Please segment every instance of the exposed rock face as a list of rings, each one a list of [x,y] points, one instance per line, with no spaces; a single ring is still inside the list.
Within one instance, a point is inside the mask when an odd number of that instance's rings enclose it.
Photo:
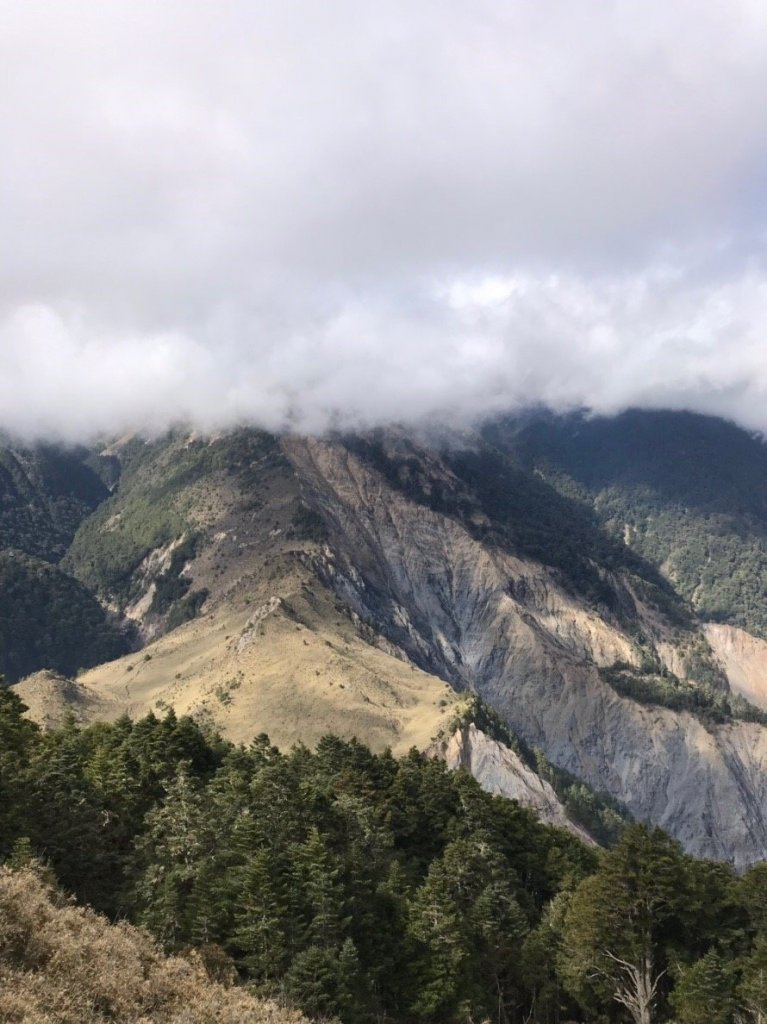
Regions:
[[[457,689],[474,689],[526,740],[541,747],[554,763],[624,802],[636,817],[667,827],[693,854],[730,859],[740,867],[764,857],[767,849],[767,729],[746,722],[709,729],[692,715],[642,705],[617,695],[601,678],[597,667],[620,661],[636,663],[640,655],[629,634],[564,590],[553,573],[541,565],[483,545],[458,521],[411,501],[340,444],[293,439],[284,448],[303,480],[307,495],[329,524],[332,543],[317,568],[359,615],[403,649],[417,664],[449,680]]]
[[[767,709],[767,641],[755,637],[744,630],[736,627],[712,623],[706,623],[705,633],[715,655],[724,670],[733,691],[742,695],[756,706]]]
[[[513,750],[490,737],[472,723],[455,731],[440,751],[440,755],[451,769],[465,769],[476,779],[484,790],[492,794],[516,800],[523,806],[532,809],[542,822],[569,830],[585,842],[592,845],[594,841],[582,828],[572,821],[550,784],[529,768]]]

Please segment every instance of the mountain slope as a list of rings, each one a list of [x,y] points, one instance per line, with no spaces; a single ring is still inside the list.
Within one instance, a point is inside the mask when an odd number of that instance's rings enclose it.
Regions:
[[[52,669],[71,676],[79,670],[119,656],[128,649],[127,637],[108,618],[100,604],[80,583],[51,564],[17,551],[0,551],[0,672],[10,683],[38,669]]]
[[[275,1003],[255,998],[243,990],[210,981],[199,956],[165,957],[146,933],[125,923],[113,924],[89,910],[77,907],[49,887],[31,869],[12,871],[3,866],[0,870],[0,1021],[40,1024],[95,1024],[108,1020],[120,1024],[206,1024],[214,1020],[222,1024],[300,1024],[306,1019],[300,1013],[279,1008]]]
[[[148,444],[132,440],[119,453],[128,466],[114,495],[81,529],[65,563],[100,589],[104,599],[135,623],[148,646],[81,674],[76,683],[51,673],[39,673],[23,681],[17,689],[37,721],[55,727],[72,711],[80,721],[113,720],[126,711],[134,717],[171,707],[208,722],[232,740],[247,742],[263,731],[284,750],[299,741],[313,746],[327,733],[359,738],[375,749],[403,753],[414,746],[424,750],[452,728],[459,696],[446,681],[417,667],[403,651],[357,617],[325,579],[327,528],[301,497],[304,483],[280,446],[263,435],[242,433],[199,442],[179,435]],[[173,610],[184,602],[183,596],[160,613],[156,607],[157,584],[180,576],[188,593],[206,594],[192,621],[173,627]],[[515,787],[515,774],[534,775],[532,768],[512,765],[506,784]],[[570,816],[552,796],[558,820],[571,828]]]
[[[10,682],[39,669],[52,669],[73,675],[77,670],[117,656],[128,649],[129,637],[108,618],[92,593],[58,566],[80,524],[108,497],[109,463],[84,449],[65,449],[44,445],[28,448],[7,441],[0,444],[0,673]]]
[[[302,501],[300,481],[275,438],[245,431],[205,441],[175,435],[153,443],[133,440],[119,453],[126,466],[115,494],[81,528],[64,563],[99,591],[104,600],[134,622],[149,646],[80,675],[94,717],[115,717],[124,711],[137,715],[168,706],[206,718],[232,739],[246,742],[263,730],[283,748],[300,741],[312,744],[329,732],[362,738],[378,751],[389,745],[401,753],[414,745],[425,748],[447,722],[457,695],[444,681],[417,669],[402,652],[370,630],[366,633],[312,569],[322,545],[312,538],[320,526]],[[51,676],[22,684],[20,691],[37,716],[57,721],[68,696]],[[190,622],[174,621],[174,615],[195,594],[205,595]]]
[[[633,631],[626,630],[621,616],[607,608],[594,609],[563,585],[556,570],[478,541],[463,523],[386,488],[382,474],[337,443],[295,440],[289,450],[329,525],[333,553],[323,571],[356,612],[403,648],[418,663],[452,681],[457,688],[474,688],[526,741],[542,747],[552,762],[623,801],[638,818],[664,825],[693,852],[746,863],[760,858],[767,847],[767,731],[760,725],[734,722],[715,728],[691,714],[682,714],[622,697],[600,676],[599,668],[620,662],[640,668],[646,652],[667,665],[685,664],[691,641],[701,642],[700,630],[640,601],[634,601]],[[612,591],[629,598],[633,580],[624,573],[610,578]],[[444,474],[432,450],[424,455],[421,464]]]
[[[447,727],[458,695],[441,680],[364,642],[349,622],[336,624],[338,614],[328,600],[310,608],[298,595],[291,599],[275,597],[240,614],[205,617],[153,642],[143,653],[131,654],[82,674],[77,683],[103,703],[99,711],[85,717],[113,719],[126,712],[136,718],[152,710],[158,713],[169,707],[209,722],[231,739],[246,743],[263,731],[283,750],[301,741],[312,746],[330,732],[346,738],[358,737],[379,751],[388,746],[400,754],[415,746],[425,750],[434,736]],[[40,715],[58,700],[70,700],[53,678],[45,693],[33,694],[34,679],[18,686],[20,697]]]
[[[272,438],[251,430],[209,439],[174,435],[148,443],[134,439],[111,451],[125,466],[117,490],[81,527],[63,563],[139,629],[146,651],[100,666],[81,678],[96,718],[172,705],[210,719],[230,736],[246,740],[262,729],[282,746],[300,740],[313,744],[324,731],[358,736],[375,747],[427,746],[445,727],[458,692],[475,691],[525,743],[540,749],[551,764],[625,804],[636,817],[666,826],[692,852],[746,864],[765,856],[767,842],[767,717],[741,695],[758,703],[753,651],[737,672],[719,634],[702,622],[695,602],[650,545],[632,545],[633,531],[605,514],[602,482],[631,460],[631,438],[624,438],[617,457],[586,453],[582,463],[605,463],[586,483],[529,451],[537,421],[524,421],[473,434],[415,435],[396,430],[333,439]],[[37,702],[53,708],[62,696],[50,680],[37,683]],[[654,500],[663,507],[672,500],[660,476]],[[480,773],[479,760],[464,751],[453,757]],[[702,431],[703,450],[718,436],[719,426]],[[732,508],[732,524],[745,522],[743,509]],[[743,460],[757,442],[745,435]],[[756,524],[760,497],[747,510]],[[726,486],[722,503],[736,500]]]
[[[66,450],[49,446],[26,448],[11,444],[0,444],[0,549],[13,548],[49,561],[58,561],[65,553],[79,525],[108,495],[108,488],[91,464],[89,453],[83,450]]]
[[[623,539],[630,548],[658,568],[703,619],[737,625],[767,639],[767,447],[761,439],[723,421],[685,413],[631,411],[615,418],[543,416],[494,424],[485,429],[485,435],[520,464],[584,506],[589,505],[610,536]]]

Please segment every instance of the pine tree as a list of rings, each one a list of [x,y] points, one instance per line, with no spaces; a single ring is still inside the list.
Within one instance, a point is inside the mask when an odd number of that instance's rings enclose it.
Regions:
[[[654,1011],[667,970],[669,945],[678,935],[686,904],[684,861],[678,845],[659,829],[649,830],[643,826],[633,826],[626,830],[617,846],[606,854],[597,873],[583,882],[575,893],[567,913],[561,962],[562,972],[571,992],[587,1008],[596,995],[597,1000],[611,999],[625,1007],[635,1024],[652,1024]]]
[[[761,934],[757,939],[752,950],[742,963],[742,975],[740,984],[737,990],[737,1001],[739,1009],[738,1020],[748,1024],[767,1024],[767,936]]]
[[[316,826],[312,826],[305,842],[295,849],[295,876],[302,895],[306,916],[306,939],[311,945],[338,949],[346,936],[350,921],[342,878],[342,866],[337,857],[329,850],[323,837]]]
[[[201,796],[190,777],[187,765],[182,765],[168,788],[164,803],[148,814],[145,834],[138,856],[145,866],[136,888],[139,919],[167,949],[177,948],[189,940],[192,924],[192,907],[190,900],[196,880],[209,849],[206,845],[205,819]]]
[[[237,895],[231,942],[250,977],[259,982],[281,977],[286,968],[288,951],[285,936],[285,926],[288,913],[280,883],[280,871],[270,850],[263,849],[253,853],[244,870],[241,887]]]
[[[316,1017],[340,1017],[344,1024],[354,1024],[365,1019],[365,1005],[364,986],[356,949],[351,939],[346,939],[338,949],[327,946],[310,945],[295,958],[285,977],[285,987],[287,992],[308,1015]]]
[[[39,728],[24,717],[26,707],[15,692],[6,686],[0,674],[0,857],[9,853],[16,838],[28,831],[28,775],[30,762],[40,739]]]
[[[527,918],[506,881],[496,874],[481,891],[474,902],[470,919],[478,971],[486,990],[494,994],[499,1021],[508,1022],[515,1006],[522,979],[519,973],[522,944],[529,930]]]
[[[697,961],[681,970],[670,1000],[679,1024],[731,1024],[735,1006],[733,965],[727,962],[716,950],[712,949]]]

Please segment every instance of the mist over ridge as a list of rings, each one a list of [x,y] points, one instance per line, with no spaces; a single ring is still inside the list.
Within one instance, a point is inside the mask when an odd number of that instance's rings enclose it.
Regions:
[[[398,2],[381,6],[246,3],[79,2],[51,10],[49,3],[12,1],[6,8],[0,54],[8,74],[0,107],[7,157],[0,175],[0,209],[6,242],[0,253],[0,428],[24,437],[78,440],[129,430],[156,432],[179,420],[209,431],[245,422],[309,432],[442,417],[458,423],[539,403],[557,410],[585,407],[608,414],[631,406],[681,408],[731,417],[752,430],[767,427],[765,212],[761,196],[767,149],[762,123],[767,86],[767,23],[756,1],[648,2],[639,10],[587,0],[566,4]]]
[[[596,327],[570,289],[570,307],[563,308],[562,295],[532,285],[488,307],[469,301],[443,309],[432,303],[430,320],[419,311],[419,324],[410,323],[395,309],[379,313],[362,307],[341,310],[311,335],[271,333],[263,342],[231,341],[207,344],[183,333],[115,340],[72,334],[64,321],[46,308],[25,309],[16,315],[0,354],[0,429],[25,440],[85,441],[129,431],[154,434],[179,424],[208,433],[243,425],[316,434],[401,423],[414,427],[431,423],[470,426],[492,417],[542,407],[561,413],[577,411],[610,416],[631,408],[683,410],[725,417],[752,431],[767,430],[764,396],[767,389],[767,373],[761,340],[754,328],[729,349],[705,326],[708,313],[721,318],[723,303],[741,323],[745,314],[730,291],[669,300],[680,306],[676,331],[649,309],[647,330],[639,330],[621,310],[602,310]],[[749,300],[756,316],[763,286],[754,282]],[[621,316],[623,323],[616,326],[609,317]]]

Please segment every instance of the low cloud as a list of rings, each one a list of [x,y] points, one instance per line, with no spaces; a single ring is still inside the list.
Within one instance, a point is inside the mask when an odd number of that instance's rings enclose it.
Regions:
[[[50,3],[11,0],[5,7],[0,55],[8,78],[0,99],[4,154],[0,177],[0,427],[26,437],[82,439],[129,429],[159,430],[179,420],[212,430],[242,422],[309,430],[446,416],[467,420],[532,404],[613,412],[630,405],[695,409],[728,416],[754,429],[767,429],[767,269],[763,264],[767,25],[760,2],[649,1],[639,7],[601,2],[412,0],[385,4],[184,0]]]

